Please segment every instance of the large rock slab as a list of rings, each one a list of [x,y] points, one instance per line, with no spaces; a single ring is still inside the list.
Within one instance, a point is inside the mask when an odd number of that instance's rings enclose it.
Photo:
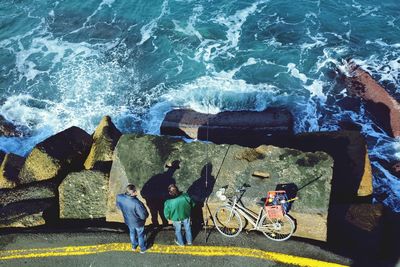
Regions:
[[[5,155],[5,156],[0,166],[0,189],[7,188],[13,188],[20,184],[20,181],[18,176],[23,165],[26,159],[22,157],[12,153],[9,154]]]
[[[28,183],[36,181],[40,181],[54,178],[60,175],[64,175],[66,171],[79,170],[83,168],[83,164],[89,152],[92,142],[91,136],[83,130],[77,127],[71,127],[51,137],[36,145],[27,158],[19,176],[21,183]]]
[[[251,185],[243,199],[246,205],[255,210],[259,209],[255,204],[256,200],[266,196],[267,191],[285,187],[290,191],[291,196],[297,195],[301,198],[293,204],[291,213],[297,221],[296,235],[319,240],[326,240],[327,228],[327,217],[330,199],[330,184],[332,176],[333,159],[324,152],[306,153],[292,149],[269,146],[262,146],[255,148],[248,148],[235,145],[219,145],[196,142],[186,143],[178,139],[158,136],[123,135],[115,149],[114,160],[111,171],[107,210],[107,221],[123,221],[121,214],[115,206],[115,196],[125,190],[125,186],[129,183],[135,184],[144,195],[143,188],[150,184],[154,185],[150,191],[157,194],[165,194],[167,185],[175,181],[182,191],[188,191],[191,196],[200,203],[209,197],[208,203],[212,212],[218,205],[222,204],[215,195],[216,190],[228,184],[228,195],[233,193],[236,187],[246,183]],[[265,178],[253,176],[254,172],[268,172],[270,178]],[[175,160],[180,162],[178,170],[164,167],[172,164]],[[205,209],[202,214],[207,214]]]
[[[331,203],[353,203],[357,201],[362,197],[371,197],[373,191],[371,166],[367,151],[365,138],[358,131],[338,131],[336,132],[320,132],[299,134],[288,139],[279,141],[280,146],[285,145],[293,148],[311,152],[318,151],[323,151],[329,154],[334,160],[334,166],[333,173]]]
[[[59,187],[59,199],[60,219],[82,219],[105,218],[106,214],[108,181],[108,175],[99,171],[87,170],[83,170],[83,171],[71,173],[63,180]]]
[[[53,207],[55,203],[54,199],[45,199],[47,200],[42,200],[24,201],[16,203],[11,204],[4,207],[0,208],[0,228],[19,227],[30,227],[42,225],[46,224],[46,212]]]
[[[46,181],[40,182],[19,186],[15,188],[11,189],[0,189],[0,208],[10,204],[28,200],[38,200],[43,199],[56,198],[57,194],[57,189],[58,185],[56,182],[49,180],[51,181]]]
[[[200,113],[187,109],[181,109],[173,110],[167,113],[162,123],[160,131],[162,135],[181,136],[202,140],[207,139],[212,139],[215,143],[219,143],[218,138],[220,137],[236,139],[250,135],[252,139],[271,134],[293,134],[293,119],[292,115],[287,109],[281,108],[270,108],[262,112],[248,111],[228,111],[215,114],[206,114]]]
[[[345,77],[348,85],[348,91],[353,95],[361,97],[366,103],[366,108],[373,115],[372,119],[377,121],[378,124],[394,137],[400,137],[400,104],[381,86],[372,78],[370,74],[357,65],[350,61],[349,66],[349,70],[350,76]]]
[[[372,181],[373,177],[365,139],[360,132],[351,130],[327,132],[313,132],[294,135],[282,134],[269,135],[263,134],[255,137],[251,131],[242,133],[233,128],[231,128],[232,135],[222,135],[196,136],[200,140],[207,140],[219,144],[236,144],[244,146],[256,147],[260,145],[267,144],[283,147],[287,147],[309,152],[322,151],[327,153],[334,158],[333,187],[332,193],[334,202],[343,203],[352,203],[361,197],[371,197],[373,192]],[[177,131],[171,134],[186,137],[188,136],[182,131]],[[193,127],[197,128],[196,122]],[[190,125],[184,126],[190,128]]]
[[[103,170],[105,169],[109,171],[112,162],[114,149],[121,135],[121,133],[112,122],[110,116],[106,116],[102,118],[100,123],[96,129],[93,135],[93,143],[89,154],[84,164],[86,169],[99,169]]]

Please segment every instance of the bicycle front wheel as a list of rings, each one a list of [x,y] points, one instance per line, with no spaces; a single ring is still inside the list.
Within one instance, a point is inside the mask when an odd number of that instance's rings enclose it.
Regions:
[[[227,237],[234,237],[238,235],[241,231],[243,226],[241,217],[240,216],[238,212],[231,207],[229,206],[221,206],[217,208],[217,209],[214,216],[214,222],[217,229],[221,234]]]
[[[260,223],[258,230],[259,230],[268,238],[275,241],[283,241],[289,239],[292,235],[294,231],[295,227],[293,220],[286,214],[281,218],[270,219],[267,215],[265,215],[261,218]]]

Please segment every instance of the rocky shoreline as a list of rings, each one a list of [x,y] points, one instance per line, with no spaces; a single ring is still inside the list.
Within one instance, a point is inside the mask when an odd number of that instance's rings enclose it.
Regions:
[[[370,199],[372,192],[372,176],[363,138],[359,133],[351,131],[303,134],[299,135],[290,134],[269,136],[267,141],[250,138],[241,132],[237,135],[222,135],[225,144],[208,144],[200,142],[186,143],[174,137],[160,136],[121,135],[109,117],[105,116],[91,136],[78,127],[72,127],[39,143],[25,159],[9,153],[3,160],[4,169],[0,177],[0,188],[1,212],[0,227],[32,227],[66,219],[103,219],[121,222],[121,217],[114,205],[115,194],[120,193],[128,182],[134,183],[140,188],[145,185],[146,180],[158,173],[164,173],[168,164],[174,160],[182,161],[183,167],[174,174],[174,178],[185,190],[189,190],[191,184],[202,177],[202,168],[208,164],[213,167],[209,177],[218,177],[218,181],[209,191],[209,206],[215,206],[219,203],[213,195],[219,186],[229,184],[231,190],[240,183],[247,182],[254,186],[244,201],[255,209],[255,199],[264,196],[268,190],[274,190],[277,185],[291,185],[296,187],[293,194],[300,196],[300,200],[295,203],[291,212],[298,221],[297,235],[307,238],[327,241],[330,229],[328,211],[334,205],[346,203],[351,204],[362,198]],[[244,140],[253,140],[253,146],[248,146],[246,142],[236,144],[239,136]],[[263,179],[252,174],[256,172],[268,172],[268,178]],[[214,141],[214,135],[210,135],[209,141]],[[197,188],[200,192],[208,190]]]
[[[199,219],[198,226],[202,227],[203,219],[211,221],[209,215],[220,203],[214,193],[222,186],[228,185],[229,191],[244,182],[252,185],[243,201],[255,210],[255,200],[266,195],[266,191],[285,188],[293,197],[298,196],[299,200],[292,204],[290,213],[298,223],[295,236],[315,240],[324,241],[342,246],[354,246],[370,250],[395,242],[394,238],[399,231],[395,226],[400,217],[379,204],[372,204],[372,174],[364,137],[355,130],[293,134],[293,119],[287,110],[281,108],[259,112],[228,112],[211,116],[189,110],[175,110],[168,113],[161,127],[162,136],[128,134],[122,135],[112,122],[110,117],[105,115],[92,135],[77,127],[72,127],[54,135],[36,145],[26,158],[11,154],[0,153],[0,228],[8,230],[41,226],[62,226],[67,222],[87,222],[87,226],[102,220],[105,225],[123,221],[121,215],[115,207],[115,195],[122,192],[128,183],[134,183],[141,191],[141,196],[150,207],[149,196],[161,190],[168,181],[177,182],[181,189],[190,193],[198,202],[195,216]],[[184,142],[180,137],[209,141],[214,144],[200,142]],[[172,172],[169,167],[173,161],[180,161],[180,167]],[[150,218],[147,224],[155,223]],[[161,218],[155,220],[162,224]]]
[[[230,190],[241,183],[246,182],[252,185],[243,201],[250,207],[256,209],[255,200],[265,195],[266,191],[283,188],[300,199],[293,204],[290,213],[297,222],[296,236],[312,240],[325,241],[341,248],[354,247],[370,251],[395,242],[394,237],[399,230],[394,226],[400,217],[381,205],[371,203],[372,190],[372,177],[370,164],[363,136],[358,131],[347,131],[273,135],[264,140],[249,140],[242,132],[241,139],[226,134],[224,141],[220,138],[216,144],[197,142],[186,143],[177,137],[121,134],[112,122],[110,117],[105,116],[92,136],[77,127],[72,127],[39,143],[26,158],[10,154],[4,155],[0,175],[0,231],[54,227],[61,229],[73,225],[77,227],[99,225],[111,227],[122,220],[121,214],[115,209],[115,194],[122,192],[126,183],[135,183],[141,191],[149,184],[151,189],[161,188],[172,161],[179,160],[182,165],[169,178],[181,185],[182,190],[190,192],[198,201],[195,217],[208,220],[208,226],[212,225],[209,215],[220,203],[215,197],[215,192],[220,186],[229,185]],[[209,179],[209,187],[204,188],[205,171]],[[263,176],[255,173],[269,173]],[[209,200],[205,206],[205,196]],[[198,226],[202,228],[201,219]]]

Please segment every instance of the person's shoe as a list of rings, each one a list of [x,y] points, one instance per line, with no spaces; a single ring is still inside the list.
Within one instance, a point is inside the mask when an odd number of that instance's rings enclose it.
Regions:
[[[146,252],[146,250],[140,250],[140,254],[145,254]]]
[[[191,246],[192,245],[191,241],[190,244],[188,241],[187,245]]]
[[[179,246],[183,247],[184,245],[179,243],[176,239],[175,242],[178,246]]]
[[[136,247],[132,247],[132,251],[136,251],[137,247],[136,245]]]

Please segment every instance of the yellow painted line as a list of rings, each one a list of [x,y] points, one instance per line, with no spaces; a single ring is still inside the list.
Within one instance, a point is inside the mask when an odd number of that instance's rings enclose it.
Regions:
[[[307,258],[256,249],[235,247],[215,246],[185,246],[185,247],[166,245],[153,245],[146,253],[174,254],[211,257],[218,256],[229,256],[246,257],[259,259],[277,262],[299,266],[322,267],[343,267],[344,265]],[[40,248],[17,250],[10,250],[0,251],[0,260],[36,258],[50,257],[73,256],[85,255],[115,251],[131,251],[131,243],[111,243],[109,244],[105,244],[85,246],[73,246],[53,248]]]

